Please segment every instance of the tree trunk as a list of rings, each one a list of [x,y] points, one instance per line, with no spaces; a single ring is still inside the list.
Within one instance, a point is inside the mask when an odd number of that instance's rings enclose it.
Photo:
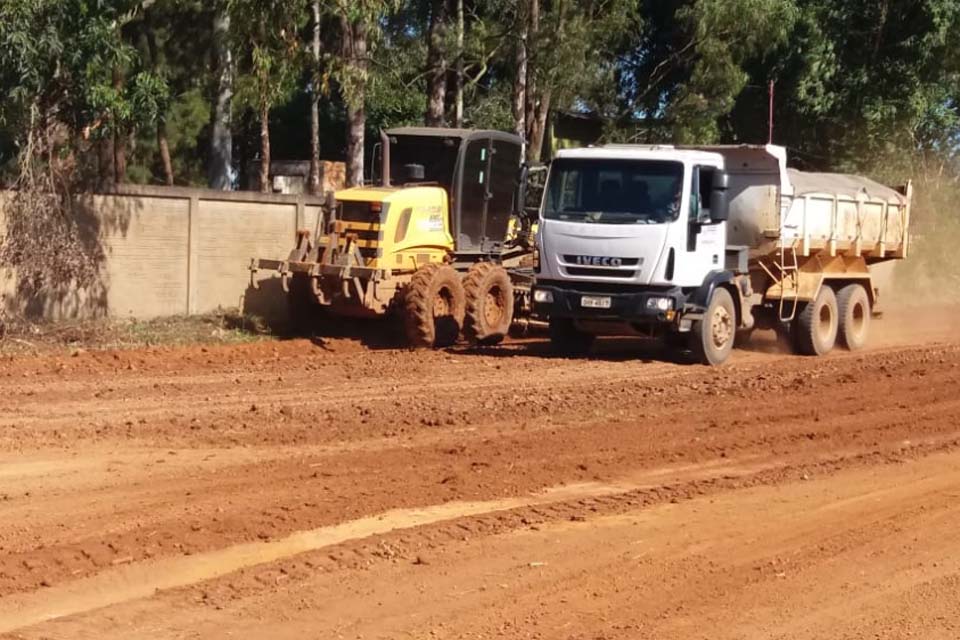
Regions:
[[[540,12],[540,5],[539,0],[528,0],[528,14],[527,55],[525,133],[527,161],[532,164],[538,163],[541,159],[543,132],[538,130],[540,121],[539,108],[543,98],[539,95],[537,77],[537,48],[539,44]]]
[[[110,192],[114,190],[116,183],[114,140],[113,135],[105,135],[98,141],[99,175],[99,190],[102,192]]]
[[[432,0],[428,40],[427,67],[427,107],[425,117],[425,125],[432,127],[439,127],[445,125],[445,102],[447,79],[446,36],[449,16],[449,0]]]
[[[528,162],[533,163],[540,162],[542,158],[542,151],[552,96],[550,90],[544,90],[537,101],[536,105],[533,112],[534,115],[532,123],[528,123],[529,127],[528,149],[527,156]]]
[[[114,154],[115,184],[123,184],[126,182],[127,167],[127,158],[126,151],[128,139],[128,134],[124,131],[115,131],[114,136]]]
[[[455,121],[454,126],[458,128],[463,127],[464,109],[464,44],[465,34],[464,11],[464,0],[456,0],[457,34],[457,55],[455,81]]]
[[[366,117],[364,102],[360,102],[355,106],[347,106],[348,131],[347,152],[347,186],[358,186],[363,184],[364,174],[365,117]]]
[[[128,132],[127,127],[123,125],[114,117],[112,133],[113,137],[115,181],[115,184],[122,184],[126,182],[127,166],[126,152]],[[124,73],[119,67],[115,67],[113,71],[113,87],[118,95],[122,94],[124,89],[125,79]]]
[[[343,38],[343,57],[347,68],[346,72],[351,78],[349,93],[345,97],[348,126],[347,132],[346,169],[347,186],[361,186],[364,180],[365,110],[367,60],[367,37],[366,26],[361,19],[354,23],[345,15],[341,15]]]
[[[516,74],[514,78],[512,112],[514,123],[514,132],[522,138],[526,138],[526,110],[527,88],[527,42],[529,30],[524,3],[518,2],[518,8],[520,28],[516,44],[515,59]]]
[[[157,140],[164,176],[164,183],[168,186],[174,186],[174,176],[172,163],[166,129],[166,124],[162,117],[157,121]]]
[[[271,152],[269,125],[269,104],[265,101],[261,103],[260,114],[260,132],[261,154],[259,177],[259,185],[261,193],[270,193],[272,189],[270,178]]]
[[[313,24],[313,30],[312,51],[314,64],[311,100],[311,145],[310,168],[308,183],[308,191],[318,196],[322,190],[320,171],[319,118],[320,83],[320,68],[321,40],[320,35],[321,21],[320,0],[313,0],[312,4]]]
[[[163,181],[166,186],[174,186],[174,177],[166,126],[166,110],[161,108],[161,112],[157,114],[157,125],[156,129],[157,143],[163,175]],[[152,12],[146,12],[147,28],[144,35],[146,46],[150,56],[150,62],[154,72],[158,75],[162,75],[165,68],[163,50],[157,45],[156,28]]]
[[[234,74],[232,53],[227,40],[231,21],[225,5],[222,1],[218,6],[213,25],[215,47],[218,67],[217,71],[218,83],[213,119],[208,168],[208,183],[211,188],[221,190],[232,190],[232,120],[231,116]]]

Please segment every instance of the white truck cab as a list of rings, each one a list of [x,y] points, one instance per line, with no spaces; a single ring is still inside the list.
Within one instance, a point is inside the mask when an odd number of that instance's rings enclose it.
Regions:
[[[771,328],[799,325],[799,350],[822,352],[831,349],[838,334],[846,342],[838,301],[818,300],[824,286],[838,296],[841,288],[852,283],[865,291],[849,289],[843,294],[871,304],[874,299],[867,262],[905,255],[909,197],[865,179],[827,174],[802,174],[786,169],[786,149],[774,145],[697,147],[613,145],[560,151],[550,166],[538,224],[533,297],[535,314],[550,321],[551,340],[558,351],[587,352],[596,334],[664,336],[669,344],[688,351],[705,364],[720,364],[728,358],[737,332],[750,332],[758,321]],[[883,252],[891,237],[862,238],[863,220],[900,215],[899,252]],[[833,324],[816,321],[825,303]],[[890,226],[882,220],[877,233]]]

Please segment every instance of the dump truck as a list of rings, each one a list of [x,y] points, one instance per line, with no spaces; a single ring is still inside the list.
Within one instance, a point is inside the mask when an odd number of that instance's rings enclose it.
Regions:
[[[908,254],[911,186],[892,188],[859,176],[804,172],[787,168],[787,151],[781,146],[666,146],[610,145],[601,147],[560,151],[550,167],[537,230],[533,297],[535,317],[548,319],[553,348],[566,353],[586,353],[597,335],[639,335],[655,337],[694,360],[714,366],[726,361],[737,340],[746,340],[755,328],[775,329],[789,337],[797,353],[823,356],[838,343],[851,350],[863,348],[880,294],[869,268],[876,263],[905,258]]]
[[[298,230],[295,246],[286,259],[254,258],[250,266],[252,283],[256,287],[258,271],[269,270],[279,273],[294,324],[315,316],[318,310],[327,318],[390,317],[401,323],[412,347],[447,347],[463,336],[472,343],[493,344],[503,339],[521,310],[530,308],[529,295],[533,280],[531,265],[533,230],[529,216],[524,215],[526,170],[522,162],[522,140],[515,135],[497,131],[441,128],[398,128],[383,131],[375,152],[380,157],[372,183],[328,193],[315,229]]]

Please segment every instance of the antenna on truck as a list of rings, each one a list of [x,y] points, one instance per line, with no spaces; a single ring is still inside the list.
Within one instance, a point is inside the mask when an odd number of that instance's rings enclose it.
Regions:
[[[768,140],[768,144],[773,144],[774,120],[774,107],[775,85],[775,80],[771,79],[769,82],[769,104],[768,121],[769,127]]]

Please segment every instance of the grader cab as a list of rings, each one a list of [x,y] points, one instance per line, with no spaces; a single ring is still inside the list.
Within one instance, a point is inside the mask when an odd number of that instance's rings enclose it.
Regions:
[[[252,278],[261,269],[278,271],[287,294],[293,323],[315,315],[318,308],[330,317],[392,317],[403,324],[407,339],[413,347],[449,347],[461,334],[472,343],[496,343],[507,334],[516,311],[529,308],[529,293],[533,278],[532,270],[524,267],[532,255],[531,221],[524,215],[525,169],[522,164],[522,142],[518,136],[496,131],[431,128],[399,128],[383,132],[377,150],[380,160],[373,185],[345,189],[328,195],[316,230],[299,230],[295,247],[286,260],[253,259]]]

